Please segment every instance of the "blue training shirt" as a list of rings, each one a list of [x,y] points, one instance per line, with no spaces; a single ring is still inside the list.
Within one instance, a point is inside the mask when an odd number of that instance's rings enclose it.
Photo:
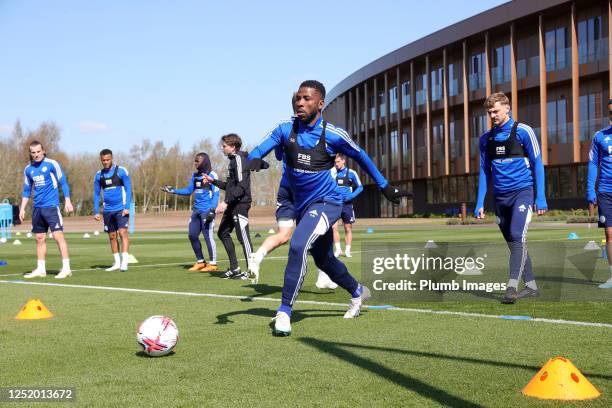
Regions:
[[[359,178],[357,173],[353,170],[346,167],[338,171],[335,166],[330,170],[332,178],[335,182],[339,178],[343,178],[348,177],[352,183],[352,185],[343,185],[345,186],[338,185],[344,196],[344,202],[351,203],[363,190],[363,186]]]
[[[284,154],[283,159],[288,184],[294,196],[294,202],[297,210],[301,211],[314,201],[325,199],[342,203],[345,197],[328,171],[324,171],[313,173],[307,173],[290,167]],[[350,137],[343,129],[327,123],[325,138],[326,144],[326,151],[331,157],[338,153],[342,153],[356,161],[375,181],[379,188],[387,187],[388,182],[367,155]],[[287,120],[278,124],[250,153],[248,159],[263,158],[277,146],[284,146],[292,131],[293,121]],[[320,138],[323,128],[322,117],[312,126],[298,122],[297,144],[304,148],[311,148],[315,147]]]
[[[173,193],[180,195],[188,196],[194,193],[194,200],[193,209],[206,212],[217,207],[219,198],[220,191],[218,187],[211,184],[209,189],[202,184],[203,176],[197,173],[193,173],[186,187],[181,189],[175,189]],[[213,179],[218,180],[218,176],[216,172],[212,171],[207,174]]]
[[[100,191],[102,190],[103,200],[103,212],[115,212],[125,210],[129,210],[132,197],[131,181],[127,169],[113,164],[112,168],[99,170],[94,177],[94,184],[93,188],[94,192],[93,198],[94,210],[94,214],[99,214]],[[101,190],[100,181],[102,175],[108,180],[114,173],[117,168],[117,175],[123,182],[124,186],[114,186]]]
[[[496,159],[491,162],[487,155],[487,144],[490,134],[497,141],[506,141],[510,135],[514,121],[511,117],[503,126],[495,126],[479,138],[480,154],[480,172],[477,201],[474,213],[478,214],[478,209],[483,207],[489,181],[492,177],[494,195],[533,187],[534,182],[532,174],[532,169],[535,174],[536,194],[535,203],[538,209],[547,209],[547,204],[545,196],[545,185],[544,168],[539,144],[533,129],[526,124],[520,123],[517,128],[516,135],[528,157],[520,158],[514,158]]]
[[[592,142],[591,149],[589,155],[587,183],[587,202],[596,203],[595,185],[598,180],[598,186],[597,190],[600,192],[612,192],[612,125],[595,133]]]
[[[33,208],[39,208],[58,207],[60,202],[58,186],[60,184],[65,198],[70,198],[70,191],[67,179],[61,167],[57,161],[45,157],[41,162],[35,162],[26,166],[24,170],[24,180],[22,197],[29,198],[34,194],[33,203]]]

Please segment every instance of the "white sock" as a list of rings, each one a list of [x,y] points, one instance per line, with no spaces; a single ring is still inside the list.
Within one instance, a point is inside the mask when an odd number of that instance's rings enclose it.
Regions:
[[[530,288],[534,290],[536,290],[538,289],[536,284],[534,280],[525,283],[525,286]]]
[[[46,271],[46,264],[45,260],[38,260],[37,263],[37,268],[35,269],[42,271]]]
[[[515,289],[519,288],[518,287],[519,281],[516,279],[510,279],[508,283],[508,287],[513,287]]]
[[[62,270],[70,270],[70,261],[67,257],[67,259],[62,259]]]
[[[113,253],[114,259],[114,265],[119,265],[120,263],[120,256],[118,252],[117,253]]]
[[[256,251],[255,256],[255,258],[256,262],[261,263],[264,258],[267,254],[267,250],[263,247],[261,247]]]
[[[346,245],[345,250],[346,253],[350,253],[351,251],[351,245]]]
[[[340,242],[336,242],[335,245],[336,251],[341,251],[341,246]]]
[[[128,266],[128,261],[129,253],[127,252],[123,252],[121,253],[122,265]]]

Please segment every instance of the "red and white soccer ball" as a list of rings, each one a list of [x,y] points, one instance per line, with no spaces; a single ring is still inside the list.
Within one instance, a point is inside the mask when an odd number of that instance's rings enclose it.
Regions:
[[[139,325],[137,333],[137,342],[142,346],[145,353],[150,356],[163,356],[169,354],[175,346],[179,338],[179,334],[178,329],[175,323],[170,317],[157,315],[148,318]]]

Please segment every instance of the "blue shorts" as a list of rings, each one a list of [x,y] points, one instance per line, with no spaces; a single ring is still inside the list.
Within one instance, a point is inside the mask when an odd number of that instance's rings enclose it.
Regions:
[[[298,217],[293,202],[292,195],[288,188],[281,185],[279,188],[277,196],[277,202],[276,217],[277,221],[286,220],[294,220]]]
[[[527,188],[498,194],[494,196],[495,204],[495,213],[497,217],[496,221],[504,237],[507,242],[525,242],[529,223],[531,221],[534,198],[533,189]]]
[[[601,228],[605,228],[612,227],[612,193],[608,192],[598,192],[597,195],[598,212],[599,218],[598,226]]]
[[[112,212],[103,212],[104,226],[104,230],[109,233],[118,231],[120,229],[127,229],[129,226],[129,215],[126,216],[122,215],[122,210],[118,211]]]
[[[48,207],[40,208],[34,207],[32,215],[32,233],[46,233],[49,228],[52,232],[59,231],[63,231],[63,219],[59,207]]]
[[[342,207],[341,217],[343,224],[352,224],[355,222],[355,218],[354,211],[352,203],[344,203]]]

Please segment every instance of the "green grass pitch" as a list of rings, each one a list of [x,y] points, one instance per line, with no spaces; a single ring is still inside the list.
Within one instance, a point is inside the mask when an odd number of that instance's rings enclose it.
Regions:
[[[0,272],[0,387],[76,387],[77,406],[273,406],[492,407],[612,406],[612,328],[501,319],[392,310],[365,310],[357,320],[342,319],[346,306],[317,303],[297,303],[292,320],[293,334],[286,338],[273,338],[269,324],[279,303],[267,299],[279,299],[287,248],[280,248],[263,261],[261,282],[255,286],[246,281],[226,281],[210,274],[187,272],[186,267],[194,258],[185,232],[137,232],[132,238],[132,252],[140,262],[126,273],[102,271],[112,260],[105,235],[83,239],[81,234],[67,234],[74,276],[61,282],[49,276],[35,280],[52,286],[11,283],[35,266],[35,240],[20,236],[23,246],[0,245],[0,259],[9,262]],[[612,324],[612,303],[604,301],[561,302],[525,301],[509,306],[489,301],[394,304],[403,307],[498,315],[507,314]],[[569,358],[603,394],[596,400],[574,403],[542,401],[523,396],[520,390],[549,358],[559,355]],[[411,227],[407,229],[376,229],[375,234],[366,234],[364,228],[355,230],[352,259],[341,258],[359,277],[361,244],[369,240],[396,242],[411,241],[502,242],[499,232],[493,227]],[[175,354],[159,358],[144,357],[135,339],[137,324],[154,313],[171,316],[179,326],[180,338]],[[317,290],[313,265],[312,261],[299,300],[346,304],[349,296],[341,290]],[[27,298],[39,298],[56,315],[52,320],[18,321],[13,318]],[[532,240],[563,240],[571,230],[537,225],[528,234]],[[49,242],[47,269],[53,274],[61,265],[54,242]],[[576,227],[583,242],[602,239],[602,231]],[[600,260],[594,282],[607,280],[607,265]],[[113,290],[108,288],[131,288],[179,293],[157,293]],[[221,267],[228,266],[222,246],[218,243]],[[104,287],[108,289],[53,286],[59,284]],[[259,230],[263,237],[252,240],[257,248],[266,234]],[[193,294],[231,295],[236,297],[197,296]],[[59,406],[53,402],[34,406]]]

